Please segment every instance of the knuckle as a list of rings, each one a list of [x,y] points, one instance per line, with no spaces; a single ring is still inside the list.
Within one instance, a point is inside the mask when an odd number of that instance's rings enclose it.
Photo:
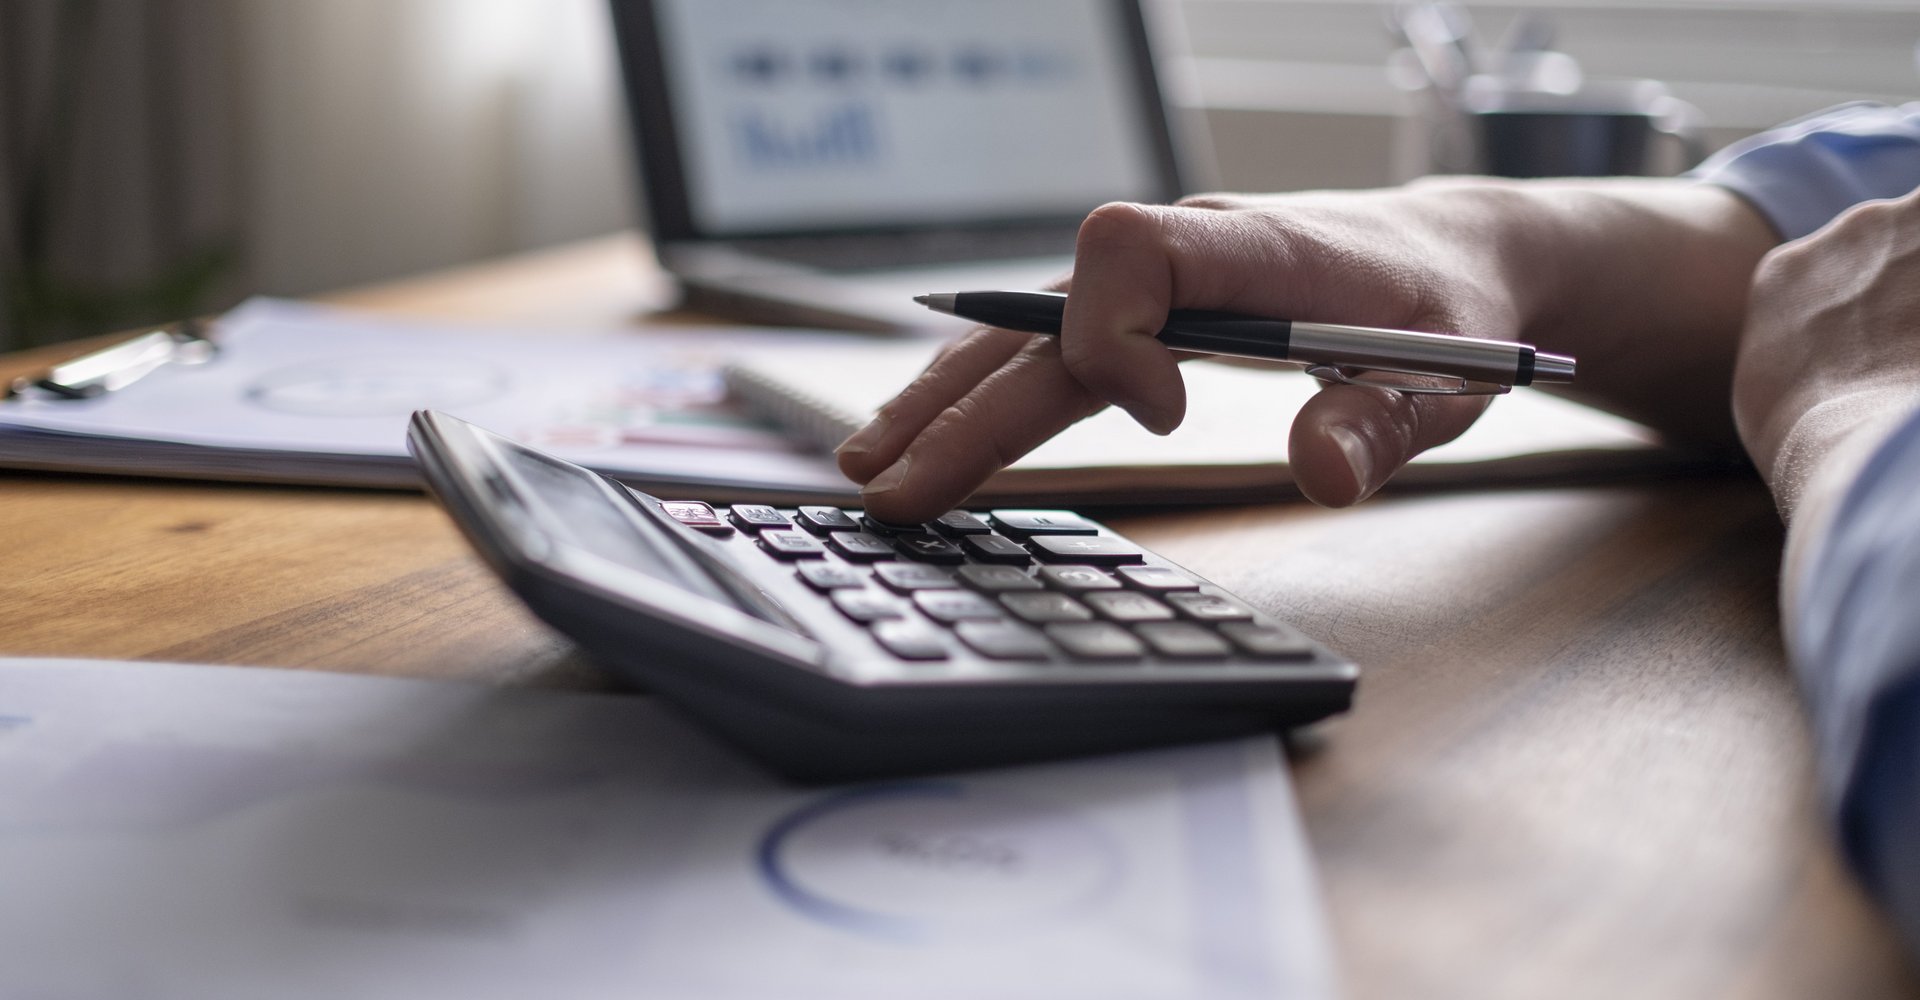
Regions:
[[[1151,210],[1145,206],[1124,202],[1110,202],[1091,211],[1079,227],[1078,244],[1081,248],[1113,245],[1128,246],[1153,241],[1158,227]]]
[[[1179,207],[1184,208],[1223,211],[1241,209],[1249,206],[1250,202],[1242,196],[1216,192],[1188,195],[1180,199],[1175,204]]]

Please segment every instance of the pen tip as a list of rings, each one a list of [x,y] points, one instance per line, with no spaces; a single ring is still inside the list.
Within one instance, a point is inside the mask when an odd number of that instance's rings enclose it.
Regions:
[[[915,302],[924,306],[930,305],[932,297],[929,293],[924,295],[918,295],[913,297]]]

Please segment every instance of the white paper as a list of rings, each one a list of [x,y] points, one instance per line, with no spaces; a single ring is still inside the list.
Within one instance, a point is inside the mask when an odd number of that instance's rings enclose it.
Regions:
[[[783,785],[644,698],[243,668],[0,660],[0,997],[216,1000],[220,998],[823,998],[1321,997],[1333,994],[1324,929],[1298,818],[1274,740],[1265,738],[1000,771],[824,789]]]

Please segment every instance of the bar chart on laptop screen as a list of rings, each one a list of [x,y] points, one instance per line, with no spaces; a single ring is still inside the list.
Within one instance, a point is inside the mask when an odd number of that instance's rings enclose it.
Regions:
[[[1016,218],[1077,213],[1105,200],[1148,197],[1157,189],[1119,8],[1102,0],[948,0],[816,0],[672,0],[663,4],[663,42],[694,209],[700,228],[717,233],[762,231],[821,224],[880,224],[990,217]]]

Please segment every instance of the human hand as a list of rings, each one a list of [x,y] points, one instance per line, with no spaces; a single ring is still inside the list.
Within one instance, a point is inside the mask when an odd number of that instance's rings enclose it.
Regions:
[[[1543,348],[1581,354],[1582,384],[1626,413],[1707,437],[1729,437],[1724,388],[1751,265],[1772,241],[1750,211],[1725,192],[1679,182],[1508,183],[1458,180],[1389,190],[1262,197],[1207,196],[1170,208],[1112,204],[1094,212],[1082,227],[1062,335],[1056,340],[994,330],[978,330],[950,349],[839,450],[842,471],[865,486],[863,501],[879,517],[901,521],[926,520],[961,500],[989,476],[1072,423],[1112,403],[1158,434],[1176,428],[1186,407],[1175,355],[1153,338],[1170,308],[1189,308],[1513,339],[1527,333]],[[1411,457],[1462,433],[1488,404],[1485,398],[1408,395],[1377,388],[1342,386],[1324,389],[1295,417],[1288,451],[1300,491],[1316,502],[1341,507],[1367,497]],[[1701,369],[1720,372],[1718,403],[1692,383]],[[1666,343],[1670,326],[1705,327],[1698,340]],[[1662,340],[1660,352],[1636,350],[1643,339]]]
[[[1901,199],[1860,204],[1814,234],[1774,250],[1764,258],[1756,274],[1733,380],[1733,410],[1742,441],[1789,519],[1812,492],[1839,493],[1884,429],[1920,403],[1920,190]]]

